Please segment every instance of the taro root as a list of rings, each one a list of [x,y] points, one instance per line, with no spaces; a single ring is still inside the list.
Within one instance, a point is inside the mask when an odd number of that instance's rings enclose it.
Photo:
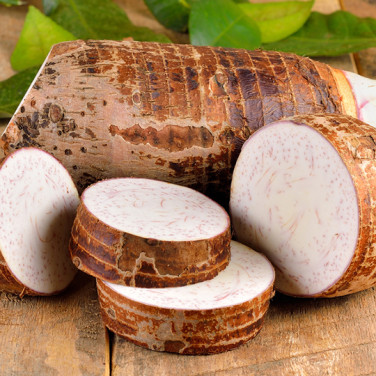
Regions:
[[[235,167],[231,189],[230,211],[236,238],[266,255],[276,268],[276,289],[284,293],[296,296],[321,297],[331,297],[349,294],[374,286],[376,282],[376,202],[376,168],[375,151],[376,129],[352,117],[332,114],[299,116],[273,123],[254,133],[244,145]]]
[[[83,271],[94,276],[111,282],[140,287],[158,287],[179,286],[197,282],[212,278],[228,264],[230,256],[230,241],[231,237],[229,216],[221,206],[202,194],[189,188],[155,180],[136,178],[120,178],[105,180],[92,185],[83,192],[79,209],[73,226],[70,244],[71,256],[75,265]]]
[[[73,279],[77,270],[71,261],[68,248],[71,229],[79,201],[78,193],[70,176],[64,167],[52,156],[41,150],[33,148],[23,148],[5,157],[0,168],[0,290],[21,294],[42,295],[56,294],[66,288]]]
[[[375,123],[375,106],[376,92],[373,80],[336,69],[305,57],[273,51],[251,51],[213,47],[128,41],[91,41],[65,42],[54,46],[19,108],[12,118],[0,141],[6,154],[17,148],[36,145],[57,157],[69,171],[80,192],[91,183],[103,179],[124,176],[131,176],[157,179],[191,187],[200,191],[224,205],[228,205],[232,171],[243,142],[258,128],[282,118],[305,113],[342,113]]]
[[[166,288],[141,288],[117,285],[97,279],[97,286],[102,316],[105,324],[110,330],[136,344],[152,350],[172,352],[183,354],[207,354],[218,353],[235,348],[256,336],[262,327],[263,321],[269,305],[269,301],[273,294],[274,270],[270,262],[262,255],[239,243],[231,241],[231,260],[226,269],[210,280],[186,286]]]

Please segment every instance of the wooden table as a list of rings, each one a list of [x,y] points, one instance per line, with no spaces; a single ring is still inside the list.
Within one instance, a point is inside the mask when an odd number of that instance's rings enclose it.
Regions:
[[[349,296],[329,300],[317,299],[294,299],[277,294],[272,301],[263,329],[255,339],[235,350],[223,354],[208,356],[185,356],[149,351],[131,344],[106,330],[101,321],[93,278],[80,274],[65,293],[52,297],[20,297],[0,292],[0,376],[27,375],[65,375],[69,376],[84,375],[136,375],[198,375],[202,376],[217,375],[310,375],[376,375],[376,292],[375,288]],[[2,8],[0,10],[0,80],[13,74],[9,64],[9,57],[18,37],[27,7],[15,8]],[[334,66],[359,72],[364,75],[376,79],[375,63],[376,49],[370,49],[355,55],[323,60]],[[141,0],[125,1],[117,1],[125,8],[135,23],[149,25],[155,29],[162,29],[147,11]],[[369,0],[342,0],[342,7],[362,16],[376,16],[376,2]],[[315,8],[325,13],[339,9],[340,5],[336,0],[316,1]],[[175,40],[181,40],[182,36],[169,34]],[[32,2],[40,7],[40,1]]]

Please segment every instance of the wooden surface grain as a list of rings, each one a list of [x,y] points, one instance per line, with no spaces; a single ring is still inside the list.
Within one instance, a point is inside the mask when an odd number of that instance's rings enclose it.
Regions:
[[[256,338],[235,350],[221,354],[208,356],[184,356],[155,352],[138,347],[113,334],[106,338],[107,331],[103,327],[99,312],[94,280],[80,274],[70,288],[61,295],[41,298],[25,297],[21,299],[13,295],[0,293],[0,376],[29,375],[128,375],[198,375],[202,376],[269,375],[376,375],[376,289],[372,288],[350,296],[332,299],[296,299],[277,294],[273,299],[262,330]],[[9,57],[15,45],[27,7],[0,9],[0,80],[7,78],[13,73],[9,63]],[[365,76],[376,79],[376,49],[368,49],[352,56],[344,56],[322,60],[334,66],[348,70],[358,71]],[[159,31],[164,31],[148,12],[141,0],[119,0],[116,2],[126,9],[131,19],[137,24],[147,25]],[[361,16],[376,16],[376,2],[371,0],[341,0],[342,5],[347,9]],[[325,12],[331,12],[341,7],[338,0],[316,0],[315,9]],[[186,37],[175,34],[169,34],[175,41],[184,41]],[[31,1],[39,7],[41,1]]]
[[[50,297],[26,297],[20,298],[16,295],[2,292],[0,298],[0,375],[4,376],[25,375],[35,376],[70,375],[104,375],[106,367],[106,332],[103,326],[99,312],[99,308],[94,280],[80,272],[70,287],[62,294]]]

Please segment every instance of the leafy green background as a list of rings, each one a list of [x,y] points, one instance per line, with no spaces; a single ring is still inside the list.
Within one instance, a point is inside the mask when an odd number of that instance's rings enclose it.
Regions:
[[[251,3],[247,2],[239,4],[239,7],[247,14],[255,20],[259,28],[260,28],[262,43],[268,43],[277,41],[285,38],[297,31],[302,27],[309,17],[314,0],[309,1],[291,1],[267,3]]]
[[[371,18],[359,18],[348,12],[344,11],[337,11],[331,14],[326,15],[316,12],[312,12],[309,18],[302,28],[292,35],[283,40],[277,42],[263,45],[264,49],[270,49],[310,56],[336,56],[376,46],[376,20]]]
[[[20,5],[24,5],[25,3],[24,1],[20,0],[0,0],[0,4],[4,4],[5,6]]]
[[[193,45],[205,45],[253,49],[259,47],[261,43],[261,33],[255,21],[249,16],[236,4],[230,0],[202,0],[193,3],[191,9],[189,20],[189,26],[190,40]]]
[[[47,16],[80,39],[109,39],[118,40],[132,36],[135,40],[146,41],[171,42],[165,35],[155,33],[148,28],[135,26],[130,20],[122,8],[110,0],[90,0],[89,6],[87,0],[43,0],[43,7]]]
[[[11,57],[11,63],[14,70],[20,71],[30,67],[42,64],[52,45],[60,42],[73,40],[77,38],[71,33],[56,23],[33,6],[30,5],[20,37]]]
[[[311,56],[336,56],[376,46],[376,20],[369,18],[359,18],[348,12],[339,11],[326,15],[310,11],[315,0],[295,0],[255,4],[245,0],[143,0],[157,20],[166,27],[179,32],[189,32],[190,43],[197,45],[208,45],[252,49],[258,48],[277,50]],[[167,36],[155,32],[145,27],[135,26],[121,7],[111,0],[42,0],[44,14],[35,7],[30,6],[25,21],[24,26],[11,58],[12,68],[21,72],[0,84],[0,116],[11,116],[32,80],[32,76],[44,60],[53,44],[68,40],[79,39],[108,39],[119,40],[130,37],[142,41],[171,42]],[[23,0],[0,0],[0,12],[2,7],[22,4]]]
[[[186,32],[188,27],[188,22],[190,10],[190,0],[145,0],[145,3],[151,12],[157,19],[161,24],[168,28],[178,32]]]
[[[39,67],[31,67],[15,75],[4,81],[0,82],[0,118],[8,118],[12,116],[33,80],[39,69]]]

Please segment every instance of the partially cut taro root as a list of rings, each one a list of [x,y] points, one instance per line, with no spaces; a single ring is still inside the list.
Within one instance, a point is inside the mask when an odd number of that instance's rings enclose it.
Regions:
[[[264,256],[237,242],[231,241],[232,258],[227,268],[211,280],[187,286],[159,289],[144,289],[114,284],[97,280],[97,286],[102,315],[105,325],[112,331],[138,345],[154,350],[190,354],[206,354],[217,353],[232,349],[246,342],[255,336],[260,330],[269,305],[269,300],[273,296],[274,270],[271,264]]]
[[[191,187],[204,193],[224,205],[228,205],[232,171],[243,142],[256,130],[269,123],[298,114],[327,113],[339,113],[351,115],[370,123],[376,123],[376,93],[374,80],[339,70],[308,58],[276,51],[233,49],[214,47],[131,41],[78,40],[60,43],[54,46],[0,139],[0,146],[6,155],[16,148],[36,145],[56,156],[70,172],[80,192],[95,181],[122,176],[133,176],[156,179]]]
[[[78,268],[91,275],[111,282],[140,287],[157,287],[180,286],[212,278],[228,264],[230,256],[230,241],[231,237],[229,216],[223,208],[202,194],[189,188],[150,179],[123,178],[105,180],[92,185],[83,192],[82,199],[74,224],[70,244],[71,257]]]
[[[373,286],[376,282],[376,240],[375,231],[376,209],[376,167],[375,152],[376,129],[346,115],[313,115],[296,117],[276,122],[259,130],[245,143],[235,168],[231,189],[230,211],[237,239],[264,253],[276,267],[276,289],[287,294],[298,296],[333,297],[356,292]]]
[[[79,201],[78,192],[69,174],[61,164],[53,157],[44,151],[33,148],[23,148],[9,155],[1,164],[0,173],[0,290],[21,294],[40,295],[55,294],[66,288],[73,279],[77,270],[71,261],[68,248],[71,229]]]

